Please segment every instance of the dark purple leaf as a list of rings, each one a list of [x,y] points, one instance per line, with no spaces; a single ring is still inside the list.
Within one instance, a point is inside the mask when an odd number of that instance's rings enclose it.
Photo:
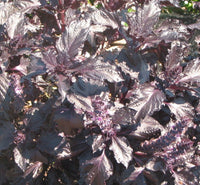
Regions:
[[[172,6],[179,7],[180,5],[178,0],[160,0],[161,2],[161,4],[169,6]]]
[[[30,61],[30,60],[26,58],[22,57],[20,59],[20,64],[14,67],[12,70],[16,70],[20,72],[24,75],[27,75],[28,71],[27,70],[28,65],[29,67]]]
[[[148,80],[149,79],[148,74],[148,73],[146,70],[147,64],[145,66],[145,64],[142,60],[141,63],[139,65],[141,66],[140,70],[137,70],[138,72],[134,72],[129,66],[127,66],[126,62],[123,61],[123,62],[118,63],[120,62],[115,63],[121,68],[121,69],[125,74],[129,74],[131,78],[136,79],[138,78],[139,74],[139,71],[140,71],[140,79],[142,83]],[[144,74],[144,70],[145,71],[147,72],[146,75],[142,75]],[[135,67],[134,70],[136,70],[136,69]]]
[[[153,29],[160,15],[160,10],[159,4],[157,0],[153,0],[147,4],[145,4],[143,8],[138,8],[134,14],[134,15],[131,16],[129,21],[131,30],[130,33],[135,36],[135,35],[138,37],[144,37],[144,38],[152,34]]]
[[[44,26],[45,31],[48,33],[50,33],[56,31],[59,33],[60,29],[59,28],[58,23],[56,19],[56,16],[53,11],[49,11],[51,10],[47,8],[42,8],[35,10],[35,11],[37,15],[40,19],[41,22]]]
[[[129,167],[129,168],[124,171],[122,175],[122,184],[125,185],[146,185],[146,181],[144,176],[143,173],[143,172],[145,168],[143,167],[135,167],[132,165],[130,166]]]
[[[28,68],[28,73],[27,77],[34,77],[41,74],[44,74],[46,71],[44,62],[41,60],[42,56],[41,53],[32,53],[30,56],[30,62]]]
[[[77,114],[76,113],[72,108],[58,108],[52,115],[52,119],[57,125],[57,129],[58,127],[59,132],[64,132],[65,135],[71,135],[73,130],[75,129],[79,129],[83,128],[83,121],[81,116]]]
[[[0,136],[1,134],[0,141],[0,151],[7,149],[13,141],[14,137],[14,130],[15,130],[13,125],[8,121],[1,120],[0,127]]]
[[[146,62],[148,62],[146,58],[140,54],[132,51],[133,50],[125,50],[123,49],[119,54],[117,58],[118,61],[120,61],[115,64],[120,67],[125,74],[129,74],[133,79],[136,79],[142,84],[149,81],[149,77],[150,73],[149,68],[149,64]]]
[[[61,96],[62,100],[62,102],[64,101],[67,96],[68,91],[70,88],[70,83],[69,79],[65,76],[61,74],[56,76],[58,81],[58,90]]]
[[[117,16],[113,13],[106,11],[108,10],[103,9],[101,10],[97,10],[93,12],[91,16],[92,16],[92,22],[95,24],[99,24],[99,25],[112,27],[114,29],[118,28],[119,25],[118,24]]]
[[[194,116],[194,111],[192,106],[187,102],[185,102],[185,100],[181,98],[178,98],[176,99],[172,102],[166,103],[168,106],[172,114],[173,113],[176,117],[177,119],[184,118],[184,117],[188,117],[192,118],[193,114]]]
[[[88,110],[86,111],[91,111],[93,110],[91,98],[89,97],[85,97],[72,93],[68,93],[67,98],[70,102],[71,103],[74,105],[76,111],[82,113],[82,112]]]
[[[42,127],[50,114],[52,110],[52,105],[54,105],[55,101],[53,100],[49,100],[44,103],[46,104],[42,104],[35,106],[33,106],[27,110],[26,115],[26,117],[27,121],[25,121],[26,127],[32,131],[33,132],[38,132]]]
[[[145,167],[139,167],[135,168],[135,169],[128,178],[124,180],[124,184],[126,181],[135,181],[139,175],[143,172],[144,168]]]
[[[55,50],[51,49],[50,49],[47,51],[42,53],[43,57],[43,60],[46,65],[46,67],[48,70],[48,72],[53,72],[58,64],[59,62],[57,61],[57,57],[56,57],[57,55]]]
[[[19,145],[15,147],[13,151],[14,160],[18,167],[24,172],[26,171],[28,166],[32,163],[36,161],[39,161],[46,164],[48,163],[48,159],[41,154],[40,151],[33,146],[30,146],[32,141],[28,141],[29,138],[25,138],[27,139],[22,143],[22,142],[18,144]],[[26,146],[28,146],[29,144],[29,148],[27,150]],[[29,137],[28,135],[27,137]]]
[[[115,11],[124,7],[122,6],[127,2],[123,0],[109,0],[111,1],[106,1],[108,2],[104,1],[105,6],[108,10]]]
[[[68,59],[73,59],[78,53],[87,37],[89,30],[90,23],[90,19],[84,19],[82,20],[77,20],[73,21],[65,28],[65,32],[63,33],[59,39],[56,44],[56,46],[59,52]]]
[[[80,78],[78,78],[75,83],[71,86],[70,91],[76,94],[80,95],[84,97],[93,96],[99,94],[103,91],[107,91],[108,89],[104,86],[102,86],[102,83],[100,84],[101,86],[98,86],[98,84],[92,84],[88,82],[90,81],[85,81],[84,79]]]
[[[28,167],[25,172],[23,176],[25,179],[27,176],[31,176],[31,178],[37,178],[40,174],[42,172],[42,168],[43,164],[42,162],[37,161],[35,162]]]
[[[123,81],[121,75],[117,69],[117,67],[113,64],[112,66],[112,64],[108,62],[104,62],[104,59],[101,57],[96,58],[98,59],[93,60],[91,59],[79,68],[78,67],[77,71],[80,71],[84,76],[85,77],[95,81],[102,81],[107,80],[110,82],[118,82]]]
[[[26,0],[22,1],[12,2],[6,3],[2,3],[0,7],[2,6],[2,8],[0,8],[0,14],[2,18],[0,24],[6,24],[7,31],[10,38],[14,38],[15,35],[21,35],[25,34],[28,30],[35,30],[40,27],[38,27],[33,25],[28,25],[25,20],[25,13],[26,13],[39,6],[41,6],[40,5],[39,1],[35,0],[31,1],[25,1]]]
[[[182,59],[181,54],[180,56],[181,51],[179,47],[178,48],[177,43],[174,43],[171,47],[171,49],[168,56],[167,55],[167,60],[165,64],[165,69],[167,74],[168,72],[169,77],[172,78],[174,74],[175,75],[179,75],[176,73],[180,73],[182,70],[182,66],[181,68],[180,63]]]
[[[82,153],[83,152],[88,150],[89,148],[89,146],[85,138],[84,139],[84,135],[80,134],[81,135],[77,134],[75,138],[74,138],[69,141],[70,145],[70,148],[72,152],[72,156],[76,156]]]
[[[105,140],[102,135],[93,135],[95,136],[91,136],[87,138],[87,143],[91,146],[93,154],[94,153],[98,151],[98,150],[101,151],[105,148],[104,140],[105,142]]]
[[[50,4],[50,5],[54,6],[58,5],[58,0],[39,0],[42,6]]]
[[[200,87],[199,36],[198,27],[199,23],[198,16],[195,12],[188,13],[184,8],[179,8],[179,1],[138,0],[134,1],[122,0],[87,0],[24,0],[1,0],[0,5],[0,134],[0,184],[27,185],[96,184],[102,185],[120,184],[125,185],[170,184],[199,184],[199,173],[200,157],[199,153],[200,139],[199,135],[200,111],[199,103]]]
[[[133,95],[129,104],[128,107],[133,109],[137,111],[135,118],[137,122],[138,121],[142,119],[147,115],[150,115],[154,113],[152,112],[158,111],[161,107],[165,98],[165,96],[163,92],[158,89],[156,89],[153,87],[146,84],[144,85],[140,85],[138,89],[135,91],[133,91]]]
[[[112,118],[113,123],[123,125],[134,124],[135,122],[135,118],[134,118],[136,111],[135,111],[132,109],[130,109],[126,107],[123,107],[115,111],[115,113],[113,117]]]
[[[140,126],[137,127],[137,130],[131,132],[129,135],[132,136],[137,139],[141,140],[150,139],[154,137],[155,139],[155,137],[159,137],[160,136],[162,131],[164,130],[163,126],[159,124],[156,120],[149,116],[147,116],[141,121]]]
[[[177,40],[182,39],[186,39],[186,35],[188,34],[187,26],[183,24],[182,24],[181,28],[179,24],[177,24],[176,20],[164,19],[162,23],[155,31],[155,32],[157,36],[155,40],[155,36],[153,39],[149,39],[152,40],[154,42],[160,42],[161,40],[165,40],[165,43],[170,43],[174,41],[177,42]],[[181,44],[186,44],[183,42],[181,42]]]
[[[182,83],[188,83],[192,85],[194,84],[198,84],[197,85],[199,88],[200,78],[200,60],[198,59],[197,59],[193,61],[188,64],[185,68],[183,72],[183,77],[182,77],[174,83],[177,83],[175,84]]]
[[[137,72],[139,72],[138,77],[139,80],[141,84],[146,82],[149,81],[149,66],[145,60],[141,55],[137,55],[137,54],[132,57],[137,57],[133,63],[133,70]],[[135,74],[136,73],[132,73],[134,77]]]
[[[85,174],[85,180],[87,184],[104,185],[106,180],[113,174],[113,166],[109,159],[106,157],[104,149],[102,153],[99,157],[94,158],[90,160],[88,160],[83,164],[82,169]]]
[[[0,74],[0,101],[1,103],[4,99],[6,95],[7,91],[8,90],[10,81],[5,74]]]
[[[196,110],[199,115],[200,113],[200,101],[196,108],[195,110]]]
[[[67,184],[71,184],[70,178],[63,172],[61,172],[54,168],[52,168],[46,173],[48,173],[47,176],[47,181],[48,185],[58,185]]]
[[[57,159],[66,159],[71,158],[72,154],[70,144],[69,143],[65,143],[63,144],[62,142],[62,145],[55,148],[56,151],[57,149],[57,156],[56,154]]]
[[[71,22],[77,19],[77,17],[79,14],[80,13],[75,10],[77,9],[68,8],[65,12],[65,19],[63,20],[65,24],[65,25],[69,25],[70,23]]]
[[[1,25],[0,23],[0,42],[5,41],[6,41],[6,37],[7,35],[5,25]]]
[[[84,2],[84,0],[68,0],[66,1],[63,0],[59,1],[59,4],[62,6],[68,7],[69,9],[69,7],[75,9],[79,8],[81,2]]]
[[[115,159],[116,159],[117,163],[121,163],[127,168],[129,164],[129,163],[132,159],[132,154],[133,150],[130,146],[127,139],[124,137],[114,137],[116,136],[112,137],[112,143],[109,148],[109,149],[113,151]]]
[[[145,164],[146,169],[153,171],[161,171],[165,172],[165,169],[164,171],[165,167],[164,162],[162,161],[158,158],[153,158],[149,160],[146,165]]]
[[[8,180],[6,174],[7,168],[6,164],[4,164],[6,160],[7,163],[6,158],[2,158],[4,159],[1,159],[0,164],[0,185],[2,185],[8,183]]]
[[[40,151],[50,155],[56,157],[56,156],[60,158],[67,157],[71,156],[71,152],[69,143],[67,141],[63,135],[58,135],[57,133],[53,132],[46,132],[42,133],[38,143],[38,147]]]
[[[18,166],[23,172],[25,171],[27,166],[29,163],[29,159],[26,158],[22,156],[21,152],[18,147],[15,147],[13,151],[14,154],[14,158],[15,162]]]
[[[196,23],[188,25],[188,28],[191,29],[199,29],[200,28],[199,25],[200,27],[200,22],[196,22]]]

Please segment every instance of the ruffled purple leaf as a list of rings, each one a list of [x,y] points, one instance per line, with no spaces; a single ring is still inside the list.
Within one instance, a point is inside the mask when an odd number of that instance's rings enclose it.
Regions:
[[[32,132],[36,132],[40,130],[44,124],[52,110],[52,105],[56,102],[49,100],[51,101],[47,101],[44,105],[41,105],[37,107],[34,106],[27,111],[26,116],[27,120],[28,120],[26,124],[26,127],[32,131]]]
[[[126,62],[121,62],[119,63],[119,62],[115,64],[120,67],[122,71],[126,74],[129,74],[131,78],[136,79],[137,79],[139,75],[139,71],[140,71],[140,79],[142,83],[148,80],[148,76],[148,72],[146,70],[147,66],[147,63],[146,66],[144,62],[141,62],[140,64],[141,68],[140,68],[141,70],[137,70],[138,72],[133,71],[129,66],[127,66]],[[146,71],[147,73],[146,73],[147,75],[143,76],[142,73],[142,71]],[[133,69],[136,70],[136,68]]]
[[[64,136],[60,135],[59,135],[55,132],[43,132],[40,137],[38,143],[38,147],[41,152],[48,154],[54,157],[66,157],[66,158],[71,156],[70,144],[67,141]]]
[[[22,76],[22,81],[26,79],[27,80],[31,80],[31,78],[33,78],[39,75],[42,75],[46,73],[46,68],[44,63],[41,58],[42,58],[42,57],[41,53],[33,53],[29,56],[30,62],[26,65],[28,65],[26,69],[27,69],[27,75],[23,77]],[[23,68],[25,68],[24,66]]]
[[[50,49],[47,51],[42,53],[42,58],[45,64],[47,69],[48,69],[49,72],[53,72],[56,68],[57,64],[58,66],[59,61],[57,59],[57,54],[55,50],[51,49]]]
[[[103,150],[102,154],[98,157],[92,158],[94,159],[88,160],[86,161],[81,168],[82,168],[82,173],[83,173],[85,177],[85,181],[87,184],[104,185],[106,180],[110,179],[109,178],[113,173],[113,166],[109,159],[107,157],[104,150]]]
[[[180,2],[177,0],[160,0],[161,4],[171,6],[180,7]]]
[[[4,100],[8,90],[10,81],[5,74],[0,74],[0,102],[2,102]]]
[[[161,171],[165,172],[165,163],[158,158],[154,157],[156,158],[151,158],[146,164],[146,166],[145,164],[146,169],[153,171]]]
[[[181,55],[181,51],[180,47],[177,46],[177,43],[175,43],[171,46],[171,50],[169,51],[169,55],[167,56],[167,60],[165,64],[165,70],[167,74],[168,76],[169,74],[169,78],[174,78],[175,80],[179,74],[180,73],[182,72],[182,68],[180,64],[180,63],[182,59]]]
[[[29,176],[34,179],[38,177],[42,171],[43,163],[38,161],[34,162],[34,163],[29,165],[29,166],[26,170],[23,176],[25,178],[27,178]]]
[[[93,154],[94,153],[98,151],[102,151],[105,147],[105,143],[104,145],[105,140],[103,136],[101,135],[96,135],[92,136],[89,136],[87,139],[87,143],[91,146]]]
[[[195,109],[196,110],[199,115],[200,113],[200,102]]]
[[[26,158],[22,156],[22,152],[20,151],[18,147],[15,147],[13,151],[14,155],[14,158],[15,162],[18,166],[23,172],[25,171],[27,166],[29,163],[29,159]]]
[[[133,150],[130,146],[127,139],[124,137],[117,137],[113,136],[111,140],[112,140],[112,144],[110,145],[109,149],[113,151],[115,159],[116,159],[117,163],[121,163],[127,168],[129,164],[129,163],[132,159],[132,154]]]
[[[13,68],[12,69],[12,70],[16,70],[20,72],[24,75],[27,75],[28,71],[27,69],[30,64],[30,60],[24,57],[21,57],[20,60],[20,64],[16,66]]]
[[[65,76],[61,74],[57,75],[56,74],[57,82],[58,90],[61,96],[62,100],[62,102],[64,101],[67,96],[68,92],[68,91],[70,88],[70,80]]]
[[[128,107],[133,109],[137,111],[136,115],[135,116],[136,121],[138,121],[142,119],[147,115],[150,115],[154,113],[152,112],[158,111],[161,107],[165,98],[165,96],[163,92],[158,89],[156,89],[153,87],[149,85],[140,85],[138,89],[135,91],[133,91],[133,94],[131,98],[129,99],[131,100],[128,106]]]
[[[200,27],[200,22],[196,22],[196,23],[188,25],[187,27],[190,29],[199,29]]]
[[[157,22],[160,15],[160,12],[161,10],[159,6],[159,2],[157,0],[153,0],[147,4],[143,4],[145,5],[141,8],[140,6],[137,10],[136,8],[136,13],[134,13],[134,15],[130,17],[129,21],[130,25],[130,30],[131,28],[130,34],[137,37],[142,37],[144,38],[149,36],[152,32],[154,27]]]
[[[110,12],[106,11],[108,10],[102,9],[101,10],[97,10],[92,13],[91,18],[93,23],[99,25],[111,27],[114,29],[118,28],[119,27],[117,17],[114,13]]]
[[[188,64],[185,68],[183,72],[183,76],[180,79],[175,82],[176,84],[181,83],[185,83],[193,85],[196,84],[199,88],[200,80],[200,60],[198,59],[197,59],[193,61]]]
[[[89,111],[93,110],[91,96],[93,96],[101,93],[107,91],[107,87],[103,86],[102,83],[103,82],[99,82],[100,85],[96,84],[92,84],[87,81],[84,80],[86,79],[78,78],[73,84],[70,89],[70,90],[67,95],[67,97],[68,101],[72,103],[77,111],[81,111],[81,112],[86,110]]]
[[[167,104],[172,114],[173,113],[176,117],[177,119],[181,119],[182,118],[187,117],[192,119],[193,114],[194,116],[194,111],[192,106],[187,102],[185,102],[185,100],[181,98],[178,98],[176,99],[172,102],[166,103],[166,106]]]
[[[183,24],[180,27],[180,24],[178,24],[176,19],[172,20],[168,19],[163,19],[163,20],[159,26],[153,30],[156,36],[149,37],[147,40],[148,42],[148,40],[153,43],[158,43],[162,41],[163,40],[166,42],[164,43],[169,43],[176,42],[181,39],[186,39],[186,35],[189,34],[188,31],[187,26]],[[183,44],[184,42],[184,41],[180,43]],[[161,15],[162,17],[162,14]]]
[[[26,22],[25,13],[31,12],[31,10],[40,6],[40,2],[36,0],[32,0],[34,1],[16,1],[3,4],[5,3],[1,3],[0,6],[0,14],[2,18],[0,24],[6,24],[6,28],[9,36],[11,39],[14,38],[15,35],[21,35],[25,34],[28,30],[34,31],[39,27],[32,25],[27,26],[29,25]]]
[[[146,116],[141,122],[140,124],[135,131],[133,131],[128,135],[130,136],[140,140],[144,140],[158,137],[160,136],[162,131],[164,130],[163,126],[159,124],[160,123],[156,121],[156,120],[149,116]]]
[[[67,99],[70,100],[68,101],[74,105],[76,111],[81,113],[85,111],[92,111],[93,109],[91,98],[92,97],[87,97],[81,96],[77,94],[72,93],[68,93],[67,95]]]
[[[88,78],[92,80],[93,81],[102,81],[106,80],[110,82],[118,82],[123,81],[122,77],[117,68],[114,64],[112,64],[109,62],[104,62],[104,59],[101,57],[96,58],[98,59],[91,59],[83,65],[78,68],[77,67],[77,72],[81,72],[79,73],[83,74],[84,78]]]
[[[109,89],[101,84],[103,83],[101,82],[100,81],[98,86],[98,83],[94,84],[92,84],[88,81],[84,79],[80,78],[79,78],[75,80],[77,81],[75,82],[74,82],[70,89],[70,92],[73,92],[75,94],[80,95],[84,97],[93,96],[99,94],[104,91],[106,91]]]
[[[17,180],[14,179],[13,185],[24,184],[34,185],[35,184],[40,184],[42,183],[42,179],[40,178],[42,175],[43,167],[43,163],[38,161],[37,161],[33,163],[29,165],[29,166],[25,172],[24,172],[23,176],[17,178],[16,176],[16,178]]]
[[[52,6],[57,6],[58,5],[58,1],[56,0],[39,0],[42,6],[49,5],[50,4]]]
[[[42,7],[44,8],[40,8],[36,10],[35,11],[38,17],[39,17],[42,24],[43,26],[44,24],[44,28],[46,32],[47,33],[51,34],[49,33],[55,32],[59,33],[60,31],[56,17],[55,13],[49,9]]]
[[[118,61],[120,61],[115,64],[120,67],[122,71],[126,74],[128,74],[134,79],[136,79],[142,84],[149,81],[149,77],[150,73],[149,68],[149,63],[148,65],[147,60],[145,57],[138,53],[134,52],[130,50],[122,50],[119,54],[117,58]]]
[[[143,173],[143,172],[145,168],[146,167],[134,167],[132,164],[130,167],[123,172],[122,180],[122,184],[125,185],[133,185],[131,184],[138,185],[136,184],[146,185],[146,181],[142,173]]]
[[[66,25],[65,31],[58,40],[56,44],[56,47],[61,54],[66,57],[67,61],[69,59],[73,59],[78,53],[87,37],[88,33],[89,33],[90,19],[83,19],[81,20],[75,20],[71,22],[67,27]]]
[[[131,125],[135,123],[135,118],[134,118],[136,111],[132,109],[130,109],[126,107],[122,107],[115,111],[115,113],[112,118],[113,123],[123,125]]]

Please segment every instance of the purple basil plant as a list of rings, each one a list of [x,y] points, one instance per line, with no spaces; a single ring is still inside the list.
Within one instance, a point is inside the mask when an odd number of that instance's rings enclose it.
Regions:
[[[114,185],[196,185],[200,184],[200,66],[199,52],[200,34],[199,27],[200,13],[197,5],[195,12],[189,12],[181,6],[182,1],[170,0],[108,0],[1,0],[0,5],[0,130],[0,185]]]

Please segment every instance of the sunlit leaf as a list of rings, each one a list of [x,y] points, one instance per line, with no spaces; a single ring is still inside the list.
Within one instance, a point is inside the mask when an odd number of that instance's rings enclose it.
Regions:
[[[128,141],[125,137],[112,137],[112,143],[109,148],[109,149],[113,151],[114,155],[115,158],[118,163],[122,163],[127,169],[129,163],[132,159],[132,153],[133,149],[129,146]]]
[[[87,160],[84,164],[82,168],[83,168],[83,172],[85,173],[85,180],[87,184],[104,185],[106,180],[113,174],[113,166],[112,164],[105,154],[105,153],[104,149],[102,153],[99,157],[96,157],[90,160]]]

